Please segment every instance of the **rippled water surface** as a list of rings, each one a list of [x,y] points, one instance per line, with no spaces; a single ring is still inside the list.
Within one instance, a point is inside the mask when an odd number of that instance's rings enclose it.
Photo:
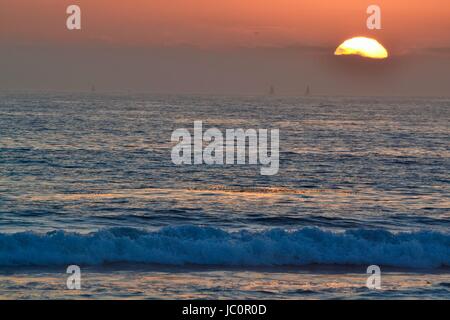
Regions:
[[[405,268],[439,268],[437,283],[446,283],[450,261],[450,99],[367,98],[319,97],[304,98],[274,97],[150,96],[50,94],[2,94],[0,101],[0,273],[12,266],[27,267],[51,267],[77,262],[92,265],[120,262],[180,265],[186,264],[245,267],[284,265],[301,267],[309,264],[342,265],[363,266],[374,264]],[[204,128],[280,129],[280,170],[276,176],[261,176],[259,165],[194,166],[175,166],[171,161],[171,133],[178,128],[192,129],[195,120],[202,120]],[[430,295],[430,286],[415,286],[410,296]],[[299,297],[299,291],[295,294],[283,287],[275,297]],[[431,295],[449,297],[448,286],[439,286],[437,293]],[[232,271],[218,271],[222,277],[232,279],[240,275]],[[339,297],[339,289],[336,295],[315,293],[314,297]],[[182,278],[196,276],[188,272],[175,272]],[[23,295],[32,297],[40,289],[34,288]],[[126,269],[127,277],[137,277],[138,273]],[[214,251],[230,259],[221,260],[214,256]],[[233,288],[227,288],[227,295],[233,297]],[[180,294],[195,295],[197,290]],[[104,296],[115,296],[109,290]],[[236,297],[247,296],[236,291]],[[287,280],[293,274],[286,271]],[[258,277],[257,270],[250,277]],[[98,259],[89,259],[94,253]]]

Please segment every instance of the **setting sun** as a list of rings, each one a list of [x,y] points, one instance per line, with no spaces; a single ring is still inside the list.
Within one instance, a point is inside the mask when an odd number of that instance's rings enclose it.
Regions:
[[[337,48],[334,54],[337,55],[358,55],[364,57],[376,59],[384,59],[388,57],[388,53],[386,49],[376,40],[370,38],[362,37],[356,37],[345,41]]]

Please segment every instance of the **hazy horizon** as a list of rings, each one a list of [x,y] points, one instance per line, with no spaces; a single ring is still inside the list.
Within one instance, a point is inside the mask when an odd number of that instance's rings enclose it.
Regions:
[[[326,1],[322,2],[283,0],[274,5],[253,0],[244,3],[236,1],[213,3],[204,0],[166,1],[157,0],[151,3],[141,0],[133,0],[126,3],[113,3],[103,0],[77,2],[82,11],[82,30],[70,31],[65,28],[66,12],[69,1],[44,0],[39,1],[23,0],[8,4],[4,0],[0,0],[0,90],[86,91],[94,84],[99,92],[135,91],[140,92],[182,94],[264,94],[272,84],[280,95],[302,95],[309,84],[314,95],[375,96],[447,96],[450,90],[450,7],[445,0],[417,1],[376,1],[382,10],[382,30],[366,30],[366,7],[372,3],[362,0]],[[361,35],[376,38],[389,50],[390,57],[382,62],[354,57],[337,57],[333,55],[335,49],[344,39]]]

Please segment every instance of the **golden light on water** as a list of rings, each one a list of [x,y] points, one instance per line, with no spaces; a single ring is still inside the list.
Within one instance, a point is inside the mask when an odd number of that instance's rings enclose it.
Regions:
[[[388,53],[386,49],[377,40],[365,37],[357,37],[346,40],[336,49],[334,55],[357,55],[368,58],[377,59],[384,59],[388,57]]]

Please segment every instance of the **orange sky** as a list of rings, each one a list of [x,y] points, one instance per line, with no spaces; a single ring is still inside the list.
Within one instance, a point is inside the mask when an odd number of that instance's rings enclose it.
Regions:
[[[347,37],[358,35],[374,36],[396,52],[402,53],[414,48],[445,47],[450,45],[450,2],[446,0],[339,0],[270,0],[130,0],[124,1],[112,0],[0,0],[0,41],[23,43],[44,42],[75,42],[98,43],[105,42],[117,45],[139,45],[166,46],[191,45],[203,47],[262,46],[276,46],[308,45],[334,47]],[[72,33],[65,29],[65,8],[70,4],[78,4],[82,9],[82,32]],[[382,9],[383,31],[370,31],[366,29],[366,7],[371,4],[378,4]]]
[[[337,95],[428,95],[441,96],[450,94],[450,0],[208,0],[0,0],[0,90],[87,90],[94,82],[99,91],[133,90],[146,92],[183,93],[265,93],[270,85],[274,85],[281,94],[302,94],[309,84],[314,94]],[[347,59],[333,56],[335,48],[345,39],[361,35],[376,38],[388,49],[390,56],[386,61],[377,62],[353,58]],[[66,7],[72,4],[78,4],[82,10],[82,31],[68,31],[66,27]],[[382,30],[371,31],[366,28],[367,6],[378,4],[382,10]]]

